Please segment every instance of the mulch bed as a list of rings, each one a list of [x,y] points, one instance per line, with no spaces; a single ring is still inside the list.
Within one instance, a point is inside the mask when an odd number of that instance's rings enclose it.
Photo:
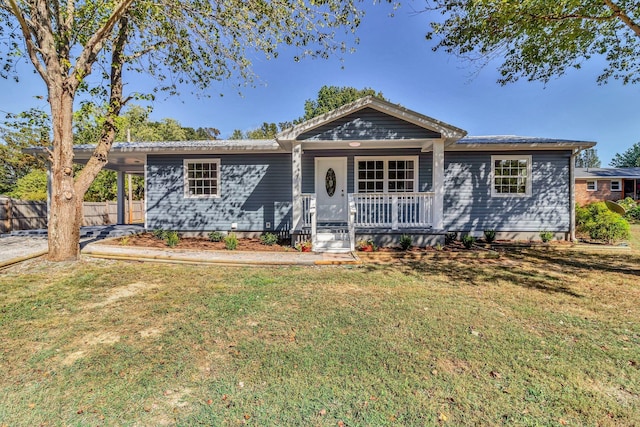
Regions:
[[[174,248],[169,248],[164,240],[156,239],[152,233],[144,233],[105,241],[104,244],[113,245],[168,249],[199,250],[226,250],[225,242],[212,242],[205,238],[181,238],[178,244]],[[236,250],[241,251],[261,251],[278,252],[297,251],[290,246],[276,244],[271,246],[262,244],[259,238],[239,238]]]

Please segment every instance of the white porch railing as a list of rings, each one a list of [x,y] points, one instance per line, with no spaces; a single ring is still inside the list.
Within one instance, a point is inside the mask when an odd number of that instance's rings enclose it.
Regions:
[[[315,205],[316,194],[301,194],[302,204],[302,227],[306,228],[311,226],[312,219],[311,208],[312,203]]]
[[[414,192],[412,193],[357,193],[348,195],[348,221],[350,234],[355,234],[355,228],[383,228],[395,230],[406,228],[423,228],[433,226],[433,206],[434,192]],[[311,228],[311,232],[315,233],[315,204],[316,198],[315,194],[302,194],[303,213],[302,218],[302,227]]]
[[[433,203],[434,193],[430,192],[421,193],[415,192],[413,193],[357,193],[353,194],[356,212],[354,222],[354,227],[377,228],[389,228],[395,230],[405,228],[419,228],[432,226],[433,220]]]

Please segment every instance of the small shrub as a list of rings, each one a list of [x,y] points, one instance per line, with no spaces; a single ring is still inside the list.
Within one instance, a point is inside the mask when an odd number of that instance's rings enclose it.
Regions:
[[[120,241],[120,245],[124,246],[128,246],[130,243],[130,236],[123,236]]]
[[[403,234],[400,238],[399,242],[401,249],[405,251],[409,249],[412,245],[412,237],[406,234]]]
[[[260,236],[260,240],[263,245],[271,246],[275,245],[278,241],[278,237],[276,234],[270,233],[265,233]]]
[[[553,239],[553,233],[545,230],[539,233],[539,236],[543,243],[547,243]]]
[[[223,233],[222,233],[218,231],[213,231],[208,234],[208,237],[211,242],[219,242],[223,241],[224,237]]]
[[[158,229],[154,229],[152,233],[155,238],[159,240],[165,240],[167,237],[168,230]]]
[[[636,206],[630,209],[628,209],[625,215],[625,218],[634,222],[640,222],[640,206],[636,205]]]
[[[170,247],[174,247],[178,244],[180,239],[178,235],[177,231],[167,231],[166,234],[165,241],[166,245]]]
[[[445,244],[447,245],[451,244],[455,242],[457,238],[457,232],[447,232],[445,235]]]
[[[637,207],[638,206],[634,199],[630,197],[626,197],[626,198],[622,200],[618,200],[617,203],[623,207],[626,211],[628,211]]]
[[[437,242],[435,246],[435,250],[438,251],[442,251],[443,249],[443,247],[441,243],[439,242]]]
[[[473,236],[468,234],[463,236],[462,236],[461,240],[463,244],[466,249],[471,249],[476,240],[477,239]]]
[[[488,230],[484,230],[484,236],[487,243],[491,243],[495,241],[496,235],[496,231],[493,229],[486,229]]]
[[[628,239],[630,232],[629,223],[620,215],[608,209],[604,202],[596,202],[583,207],[576,208],[576,223],[578,232],[588,234],[591,239],[605,241],[611,244],[619,240]]]
[[[227,250],[235,250],[237,247],[238,243],[238,239],[235,233],[229,233],[224,239],[225,246]]]

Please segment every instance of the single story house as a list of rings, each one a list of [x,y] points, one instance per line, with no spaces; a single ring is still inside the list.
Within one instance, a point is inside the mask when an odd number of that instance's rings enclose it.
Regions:
[[[367,97],[283,131],[274,140],[227,140],[137,143],[115,143],[111,150],[107,167],[119,171],[120,205],[124,206],[124,174],[143,174],[145,178],[145,224],[148,229],[164,228],[186,233],[235,230],[238,234],[278,233],[297,241],[311,239],[315,251],[350,251],[357,240],[372,238],[380,244],[393,244],[403,234],[413,235],[414,244],[429,245],[444,241],[445,233],[452,231],[482,236],[484,230],[495,229],[499,238],[537,239],[542,230],[553,232],[558,239],[571,239],[574,227],[574,192],[573,188],[574,156],[581,149],[593,147],[594,142],[511,136],[466,136],[467,132],[449,124],[374,97]],[[92,154],[93,146],[78,146],[74,149],[77,162],[86,161]]]
[[[634,167],[632,168],[576,168],[575,178],[576,201],[579,205],[583,205],[594,202],[607,200],[616,201],[629,197],[637,201],[640,200],[640,167]]]

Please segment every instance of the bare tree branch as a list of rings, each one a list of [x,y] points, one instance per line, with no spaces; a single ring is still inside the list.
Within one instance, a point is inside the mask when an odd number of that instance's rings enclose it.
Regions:
[[[20,25],[25,42],[28,54],[36,70],[47,84],[49,84],[49,77],[45,68],[40,61],[37,53],[38,51],[37,47],[34,43],[32,37],[33,35],[27,22],[16,2],[16,0],[7,0],[11,13],[16,17]]]
[[[76,66],[72,75],[71,83],[75,89],[78,87],[81,81],[86,75],[90,74],[91,67],[97,55],[100,51],[104,42],[116,24],[126,12],[134,0],[123,0],[117,4],[109,18],[101,28],[95,32],[85,46],[76,63]]]
[[[615,3],[611,0],[604,0],[605,5],[610,8],[617,17],[626,25],[638,36],[640,36],[640,26],[624,11]]]

